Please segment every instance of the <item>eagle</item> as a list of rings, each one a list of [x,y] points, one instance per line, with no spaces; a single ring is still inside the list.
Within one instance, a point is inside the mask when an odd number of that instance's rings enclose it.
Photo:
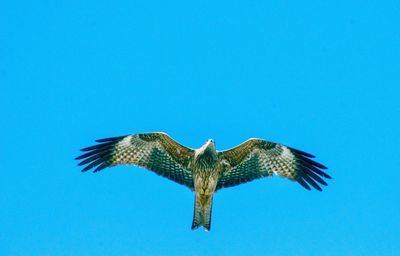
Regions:
[[[181,145],[164,132],[150,132],[95,140],[99,144],[81,149],[85,153],[75,158],[80,161],[79,166],[85,165],[83,172],[93,169],[95,173],[109,167],[120,165],[132,165],[141,167],[189,188],[195,193],[195,201],[192,225],[192,230],[202,226],[206,231],[210,231],[213,194],[220,189],[239,185],[262,177],[280,176],[296,182],[309,191],[312,187],[322,192],[320,185],[327,185],[324,179],[332,179],[323,170],[328,168],[313,160],[314,155],[281,144],[267,141],[262,139],[252,138],[233,148],[217,152],[214,140],[210,139],[199,149],[194,149]]]

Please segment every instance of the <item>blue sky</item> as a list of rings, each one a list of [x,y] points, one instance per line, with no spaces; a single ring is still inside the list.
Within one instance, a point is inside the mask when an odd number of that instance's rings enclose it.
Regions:
[[[96,1],[3,1],[0,5],[0,70],[1,157],[0,202],[0,255],[237,255],[396,255],[400,249],[399,159],[400,69],[400,5],[398,1],[340,1],[333,1]],[[251,137],[258,137],[292,146],[316,155],[318,161],[330,167],[328,172],[333,178],[323,192],[309,191],[290,181],[274,177],[219,191],[214,197],[212,232],[191,231],[194,195],[190,190],[142,169],[122,166],[95,173],[81,173],[74,160],[80,148],[91,145],[95,139],[149,131],[164,131],[183,144],[197,149],[209,138],[214,138],[220,150],[232,147]]]

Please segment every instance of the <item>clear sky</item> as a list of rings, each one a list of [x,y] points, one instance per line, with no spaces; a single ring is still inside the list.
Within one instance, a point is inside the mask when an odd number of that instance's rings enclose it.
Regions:
[[[6,1],[0,3],[0,130],[2,135],[0,151],[0,255],[246,255],[398,255],[400,248],[399,130],[400,104],[400,5],[399,1],[149,1]],[[219,191],[215,196],[211,232],[191,231],[194,194],[188,189],[140,168],[120,166],[97,173],[81,173],[74,158],[82,147],[90,146],[95,139],[151,131],[164,131],[183,144],[197,149],[209,138],[214,138],[219,150],[230,148],[253,136],[281,143],[315,154],[318,161],[329,167],[328,172],[333,178],[323,192],[305,190],[296,183],[274,177]]]

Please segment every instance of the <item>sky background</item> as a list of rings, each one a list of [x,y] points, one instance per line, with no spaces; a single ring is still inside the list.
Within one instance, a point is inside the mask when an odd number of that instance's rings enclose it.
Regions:
[[[399,157],[400,103],[400,5],[399,1],[196,1],[6,1],[0,2],[0,130],[2,134],[0,152],[0,255],[310,255],[398,255],[400,248]],[[294,182],[274,177],[219,191],[214,198],[211,232],[191,231],[194,194],[188,189],[140,168],[120,166],[97,173],[81,173],[74,158],[80,154],[79,149],[93,144],[95,139],[151,131],[164,131],[184,145],[197,149],[209,138],[215,139],[219,150],[230,148],[251,137],[257,137],[284,144],[315,154],[318,161],[330,167],[328,172],[333,178],[323,192],[305,190]]]

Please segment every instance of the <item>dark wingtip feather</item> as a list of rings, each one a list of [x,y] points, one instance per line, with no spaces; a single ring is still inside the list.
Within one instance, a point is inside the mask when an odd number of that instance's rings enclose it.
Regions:
[[[321,169],[328,169],[327,167],[315,161],[305,157],[299,157],[301,160],[309,165],[317,167]]]
[[[298,171],[301,176],[298,181],[302,186],[309,190],[304,184],[310,185],[318,191],[322,191],[320,184],[325,186],[328,185],[322,178],[332,179],[331,177],[323,171],[329,168],[311,159],[316,157],[315,156],[305,152],[297,149],[289,148],[291,150],[295,157],[297,164]]]
[[[332,177],[327,174],[324,172],[323,171],[323,175],[320,175],[323,177],[328,179],[332,179]]]
[[[80,166],[85,164],[89,164],[81,171],[83,172],[87,171],[99,165],[101,165],[108,162],[107,158],[100,157],[100,158],[91,159],[87,159],[82,162],[78,164]]]
[[[322,187],[317,186],[315,187],[314,187],[317,191],[321,192],[324,191],[320,188]]]
[[[308,184],[304,181],[302,177],[299,177],[296,181],[303,187],[308,190],[312,190],[311,189]]]
[[[119,136],[106,138],[95,140],[97,142],[111,142],[119,140],[127,136],[128,135],[123,135],[125,136]]]
[[[98,154],[104,151],[105,150],[92,150],[94,151],[90,151],[75,158],[75,160],[78,160],[89,157],[93,155]]]
[[[79,163],[78,165],[81,166],[88,163],[96,161],[99,159],[103,159],[101,160],[106,161],[109,157],[110,159],[110,150],[106,150],[108,151],[101,151],[98,153],[94,154],[89,157],[88,157]]]
[[[329,185],[319,176],[313,172],[309,169],[308,168],[304,168],[303,171],[305,174],[306,175],[310,176],[312,179],[321,184],[325,186]]]
[[[328,174],[314,166],[310,165],[306,166],[306,168],[307,168],[319,175],[324,178],[331,179],[331,175],[330,177]]]
[[[93,166],[89,165],[87,166],[81,170],[81,172],[85,172],[91,169],[92,167]]]
[[[321,187],[312,179],[311,178],[311,177],[304,173],[303,173],[302,177],[306,182],[317,190],[320,191],[322,191]]]
[[[96,168],[93,172],[94,173],[98,172],[102,170],[107,167],[108,167],[108,163],[106,162],[103,163]]]
[[[110,145],[116,144],[115,143],[115,141],[109,141],[111,142],[107,142],[95,145],[81,149],[81,151],[90,151],[99,149],[99,150],[104,148]]]
[[[311,154],[297,149],[290,147],[288,147],[290,150],[296,154],[311,158],[315,158],[315,156]]]
[[[88,147],[81,149],[81,151],[87,152],[75,158],[75,160],[83,160],[77,165],[82,166],[86,164],[88,165],[82,169],[82,172],[85,172],[93,168],[95,168],[94,172],[97,172],[109,166],[111,161],[113,149],[116,144],[126,136],[121,136],[117,137],[109,138],[98,140],[99,144]]]

